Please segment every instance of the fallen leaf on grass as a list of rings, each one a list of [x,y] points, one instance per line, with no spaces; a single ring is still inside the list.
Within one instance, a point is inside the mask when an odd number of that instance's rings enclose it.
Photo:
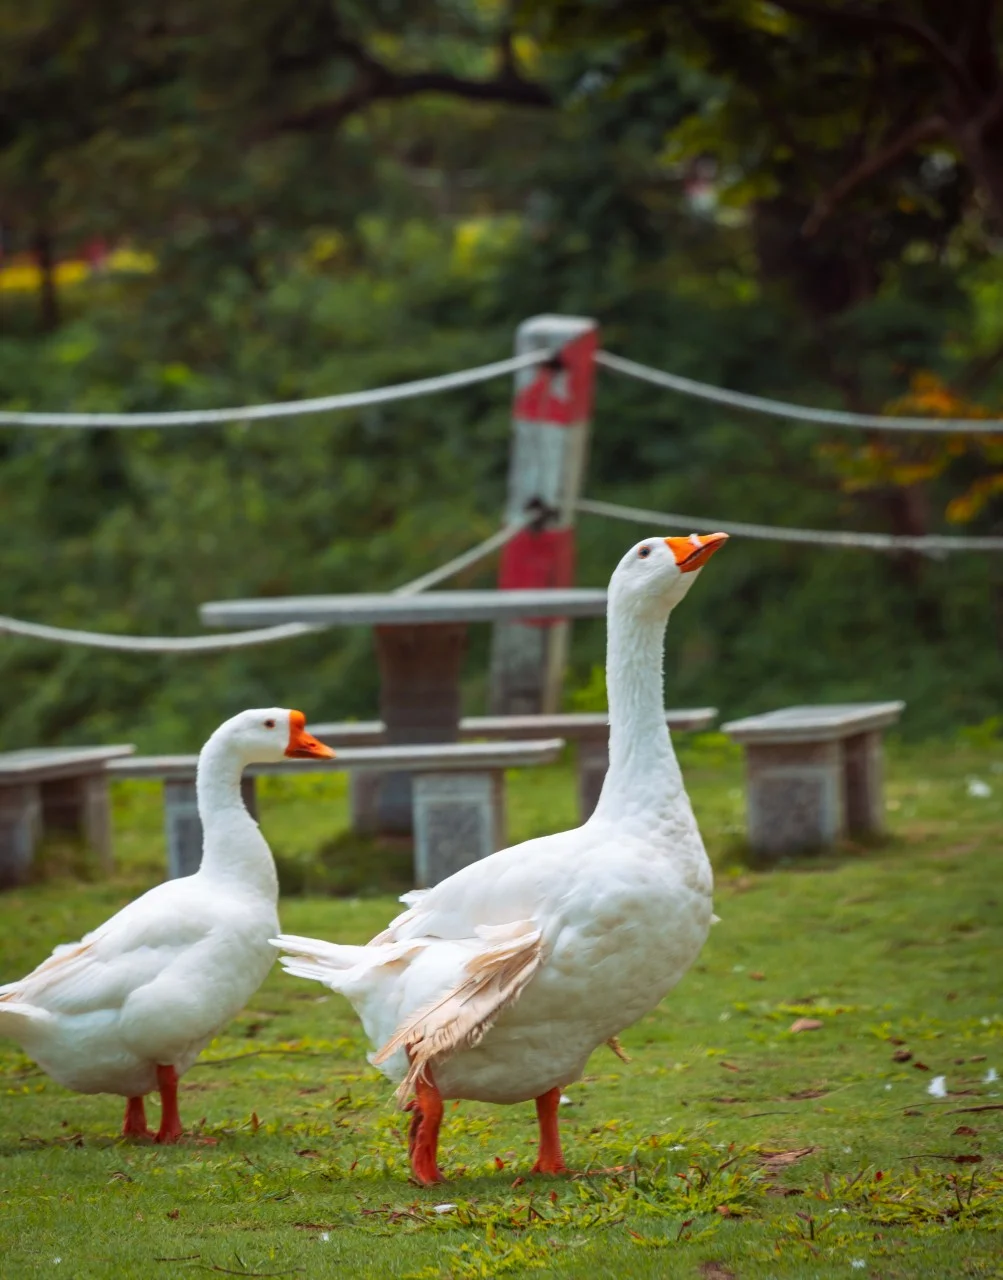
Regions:
[[[789,1029],[790,1033],[796,1033],[821,1029],[824,1025],[823,1022],[817,1019],[801,1017],[796,1020]]]
[[[807,1089],[789,1093],[786,1097],[792,1100],[800,1100],[813,1099],[825,1096],[830,1091],[823,1089]]]
[[[737,1280],[737,1274],[722,1263],[715,1261],[707,1261],[700,1264],[698,1269],[703,1280]]]
[[[809,1146],[804,1148],[781,1151],[763,1150],[759,1153],[762,1165],[768,1173],[791,1165],[803,1158],[808,1156],[818,1150],[818,1146]]]
[[[620,1060],[629,1064],[632,1060],[628,1054],[623,1049],[618,1037],[614,1036],[608,1039],[605,1043]]]
[[[732,1063],[724,1061],[721,1061],[719,1064],[722,1068],[732,1072],[739,1072],[741,1069],[736,1065]]]
[[[930,1070],[929,1066],[922,1062],[918,1060],[913,1063],[913,1068],[922,1071],[928,1071]]]
[[[748,974],[750,979],[758,981],[765,981],[765,974],[761,972],[757,971],[753,971]]]
[[[959,1125],[953,1132],[953,1136],[960,1136],[973,1137],[977,1136],[977,1130],[967,1125]]]
[[[320,1151],[312,1149],[305,1149],[296,1151],[296,1155],[302,1158],[306,1158],[310,1159],[317,1158],[321,1158],[322,1154]]]
[[[892,1056],[892,1060],[898,1062],[907,1062],[911,1060],[913,1055],[908,1049],[900,1049],[895,1051]]]

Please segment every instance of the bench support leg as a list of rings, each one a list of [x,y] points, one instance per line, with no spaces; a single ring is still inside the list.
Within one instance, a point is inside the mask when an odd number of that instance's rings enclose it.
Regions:
[[[880,731],[870,731],[848,737],[843,742],[845,781],[846,821],[847,828],[852,834],[875,835],[884,831],[883,764],[883,739]]]
[[[349,776],[349,795],[351,828],[357,835],[374,835],[379,829],[379,801],[381,788],[387,775],[366,770],[352,772]]]
[[[608,741],[605,737],[601,739],[584,738],[578,742],[577,753],[579,812],[580,821],[584,823],[592,814],[598,801],[609,765]]]
[[[831,844],[845,832],[845,778],[841,742],[746,745],[749,840],[754,850],[763,855],[779,855],[817,849]]]
[[[202,855],[203,831],[197,805],[195,780],[167,780],[164,784],[164,807],[168,870],[169,879],[193,875],[199,868]],[[241,783],[242,798],[251,816],[257,818],[257,808],[255,780],[252,776],[244,776]]]
[[[113,867],[111,807],[108,782],[103,773],[52,780],[41,783],[42,823],[44,832],[55,831],[66,833],[82,841],[98,855],[101,869],[109,874]]]
[[[504,775],[502,770],[480,773],[462,773],[454,772],[418,775],[414,779],[415,877],[417,888],[431,887],[467,865],[505,847],[506,837],[504,817]]]
[[[30,876],[37,840],[41,830],[41,804],[38,784],[28,783],[0,787],[0,888],[9,888],[24,883]]]
[[[409,626],[377,626],[375,632],[381,679],[381,717],[386,727],[387,744],[418,744],[456,742],[460,716],[460,678],[468,628],[462,623],[438,623]],[[382,774],[376,808],[376,830],[388,835],[410,835],[412,831],[412,777],[403,771]]]

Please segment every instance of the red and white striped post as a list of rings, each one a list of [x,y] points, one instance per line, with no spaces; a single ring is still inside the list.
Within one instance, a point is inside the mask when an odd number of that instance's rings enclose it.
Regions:
[[[499,580],[500,589],[571,586],[574,578],[574,517],[585,468],[593,400],[597,323],[590,318],[542,315],[525,320],[516,331],[516,354],[542,348],[554,352],[551,362],[516,372],[506,518],[509,523],[533,514],[534,522],[509,542],[502,552]],[[495,624],[491,660],[491,711],[495,714],[527,714],[558,711],[569,637],[569,622],[558,619]]]

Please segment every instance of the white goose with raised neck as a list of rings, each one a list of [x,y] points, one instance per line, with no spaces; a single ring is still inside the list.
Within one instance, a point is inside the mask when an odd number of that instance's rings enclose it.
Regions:
[[[305,732],[303,713],[277,708],[242,713],[221,725],[206,742],[199,756],[196,774],[196,798],[203,831],[203,855],[198,874],[214,880],[230,880],[249,890],[277,898],[278,884],[273,857],[259,826],[244,804],[241,789],[242,772],[249,763],[280,761],[283,757],[306,758],[335,754]]]
[[[671,810],[677,824],[683,810],[696,838],[700,839],[664,716],[664,650],[666,629],[671,612],[685,596],[708,558],[727,537],[716,533],[702,538],[653,538],[639,544],[624,556],[611,581],[607,625],[606,683],[609,712],[609,767],[592,820],[621,824],[636,819],[656,822]]]

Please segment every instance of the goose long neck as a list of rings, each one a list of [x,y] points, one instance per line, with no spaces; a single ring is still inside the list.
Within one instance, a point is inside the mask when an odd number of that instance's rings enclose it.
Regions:
[[[631,812],[651,813],[677,801],[684,788],[664,717],[663,653],[667,619],[638,617],[611,609],[608,626],[606,679],[609,710],[609,766],[596,814],[622,817]]]
[[[213,736],[205,745],[199,757],[196,776],[196,796],[203,832],[203,853],[200,872],[214,879],[236,880],[242,887],[252,889],[277,899],[277,877],[271,852],[254,819],[245,806],[241,791],[241,781],[244,762],[230,744]]]

